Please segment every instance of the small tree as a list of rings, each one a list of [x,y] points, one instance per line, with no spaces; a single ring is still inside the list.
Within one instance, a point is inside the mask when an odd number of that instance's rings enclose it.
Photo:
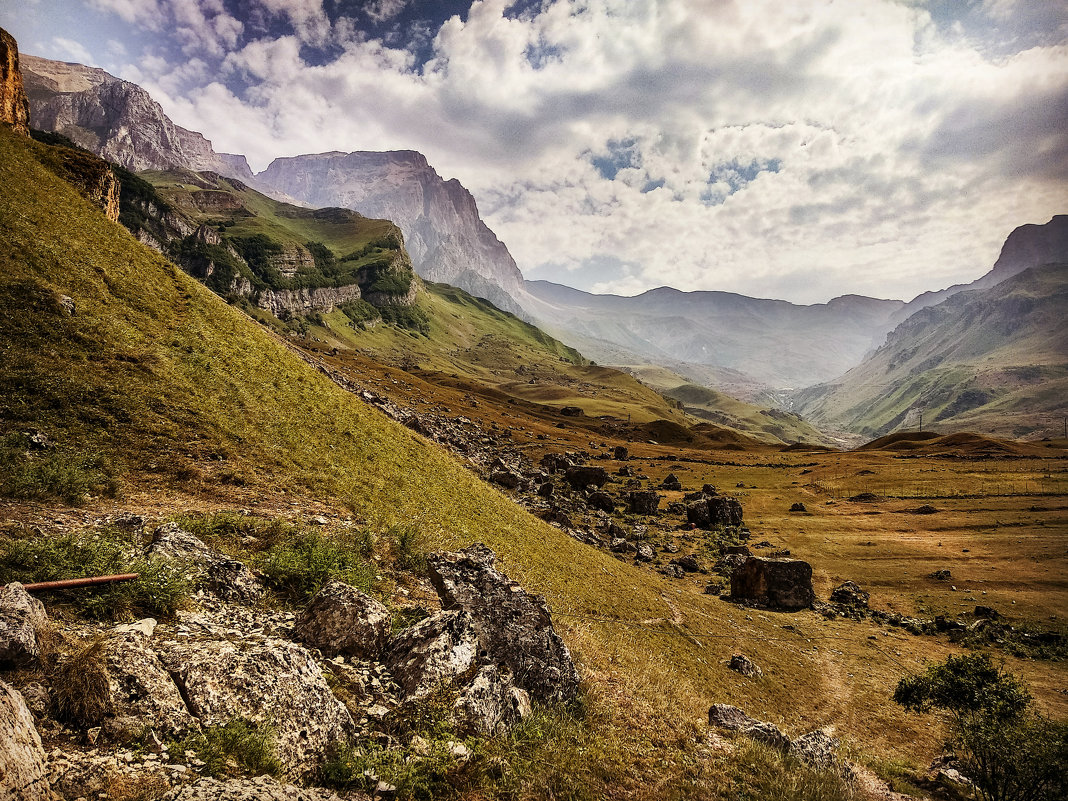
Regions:
[[[893,700],[913,712],[939,711],[949,720],[952,738],[949,744],[958,752],[964,772],[974,781],[978,796],[987,801],[1051,801],[1068,797],[1068,724],[1052,721],[1034,711],[1030,694],[1021,681],[997,665],[985,654],[949,656],[945,663],[933,665],[924,673],[902,679],[895,690]]]

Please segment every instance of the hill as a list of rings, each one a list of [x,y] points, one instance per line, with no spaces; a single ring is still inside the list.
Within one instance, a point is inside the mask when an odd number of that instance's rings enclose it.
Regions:
[[[886,344],[839,380],[796,393],[796,411],[820,424],[840,427],[875,437],[918,422],[921,408],[925,427],[941,430],[969,430],[1015,438],[1059,433],[1068,383],[1068,334],[1062,321],[1068,304],[1068,262],[1030,268],[988,289],[960,292],[938,305],[922,309],[897,327],[887,338]]]

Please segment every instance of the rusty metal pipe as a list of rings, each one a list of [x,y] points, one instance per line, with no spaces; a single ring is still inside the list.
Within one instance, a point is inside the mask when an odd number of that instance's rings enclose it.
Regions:
[[[43,582],[28,584],[24,584],[23,588],[27,591],[63,589],[78,588],[139,578],[139,573],[109,575]]]

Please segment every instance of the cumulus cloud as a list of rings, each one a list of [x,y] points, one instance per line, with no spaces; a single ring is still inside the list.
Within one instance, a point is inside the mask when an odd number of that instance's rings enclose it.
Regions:
[[[373,40],[351,18],[329,18],[320,0],[252,0],[241,19],[221,0],[183,0],[165,5],[189,54],[202,61],[179,72],[143,59],[139,66],[179,123],[204,132],[223,150],[246,153],[259,169],[274,157],[327,150],[420,149],[445,177],[457,177],[474,193],[484,216],[530,277],[566,278],[579,287],[628,293],[664,284],[820,301],[848,291],[902,297],[978,276],[992,265],[1001,242],[1012,227],[1063,212],[1063,181],[1068,175],[1068,76],[1064,25],[1022,0],[953,4],[908,0],[854,0],[846,5],[814,0],[785,4],[747,0],[550,0],[521,7],[507,0],[475,0],[466,15],[444,20],[426,41]],[[132,22],[150,27],[159,8],[153,0],[93,0]],[[411,0],[377,0],[362,9],[376,21],[394,20]],[[289,28],[271,32],[270,20],[284,20]]]

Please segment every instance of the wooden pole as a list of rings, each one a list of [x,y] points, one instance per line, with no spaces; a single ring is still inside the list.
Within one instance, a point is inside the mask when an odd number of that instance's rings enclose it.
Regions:
[[[48,590],[77,588],[134,579],[139,577],[139,573],[129,573],[127,574],[120,574],[90,577],[26,584],[22,587],[28,591]]]

